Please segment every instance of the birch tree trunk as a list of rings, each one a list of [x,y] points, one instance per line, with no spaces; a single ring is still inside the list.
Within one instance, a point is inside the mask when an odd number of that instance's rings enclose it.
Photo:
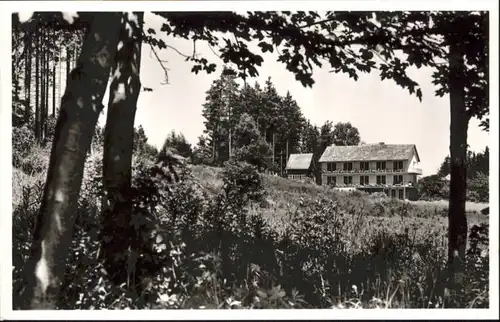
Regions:
[[[113,69],[110,90],[106,125],[104,132],[104,148],[103,167],[104,191],[101,236],[102,248],[106,271],[115,283],[121,284],[127,280],[134,265],[133,257],[134,251],[135,230],[131,224],[132,208],[132,203],[130,195],[131,183],[131,172],[133,145],[134,123],[138,98],[141,86],[140,79],[140,65],[142,36],[143,14],[135,12],[123,15],[119,39],[120,49],[116,52],[115,65]]]
[[[102,100],[106,87],[111,66],[117,47],[120,13],[90,13],[91,26],[83,45],[83,49],[76,68],[71,72],[62,101],[60,115],[57,121],[47,177],[42,201],[33,235],[32,254],[25,268],[25,287],[21,300],[21,307],[25,309],[56,309],[58,297],[65,269],[65,260],[68,253],[74,226],[76,209],[83,173],[85,157],[102,106]]]

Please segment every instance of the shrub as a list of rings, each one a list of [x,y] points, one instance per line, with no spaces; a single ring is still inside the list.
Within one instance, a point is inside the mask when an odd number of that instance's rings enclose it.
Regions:
[[[128,284],[114,285],[102,269],[99,234],[100,199],[102,195],[100,152],[87,158],[78,210],[77,225],[70,252],[60,308],[74,309],[127,308],[312,308],[407,307],[418,308],[441,307],[446,260],[446,228],[441,217],[430,211],[393,199],[368,197],[359,193],[344,193],[274,177],[262,178],[254,166],[229,161],[221,171],[214,168],[186,167],[185,163],[164,155],[156,160],[135,156],[133,166],[133,192],[134,218],[132,223],[137,229],[136,260]],[[462,295],[455,295],[445,305],[461,307],[485,307],[489,306],[488,289],[487,225],[472,227],[467,257],[467,284]],[[20,202],[13,215],[14,292],[22,287],[20,271],[30,247],[29,234],[41,191],[36,191],[32,188],[24,192],[26,201]],[[266,197],[271,200],[266,205],[262,202]],[[214,187],[204,187],[215,182]]]
[[[489,202],[489,177],[479,171],[474,179],[469,180],[468,187],[468,199],[472,201],[479,202]]]
[[[227,162],[223,171],[223,180],[224,184],[223,189],[228,199],[232,199],[236,197],[242,198],[241,202],[245,203],[248,201],[262,201],[264,197],[264,189],[261,175],[257,171],[256,167],[245,163],[233,162]]]
[[[28,127],[26,124],[21,127],[12,127],[12,158],[13,166],[19,168],[23,168],[24,160],[31,152],[36,143],[35,137],[32,131]]]
[[[437,175],[432,175],[423,178],[418,181],[417,186],[417,193],[420,200],[434,200],[447,199],[449,196],[449,182],[442,178]]]

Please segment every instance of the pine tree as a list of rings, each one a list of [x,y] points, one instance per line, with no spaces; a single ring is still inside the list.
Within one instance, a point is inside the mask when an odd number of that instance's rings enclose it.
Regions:
[[[230,147],[235,126],[238,121],[238,117],[241,113],[241,108],[239,108],[239,87],[235,80],[234,72],[228,68],[224,68],[219,78],[213,82],[210,88],[207,92],[206,102],[203,106],[202,115],[205,119],[204,123],[205,127],[205,132],[212,146],[212,163],[220,165],[225,161],[229,160],[230,154]]]

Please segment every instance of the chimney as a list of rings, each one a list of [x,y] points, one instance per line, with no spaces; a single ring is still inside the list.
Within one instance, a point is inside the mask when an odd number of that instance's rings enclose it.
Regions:
[[[385,145],[385,142],[379,142],[379,145]]]

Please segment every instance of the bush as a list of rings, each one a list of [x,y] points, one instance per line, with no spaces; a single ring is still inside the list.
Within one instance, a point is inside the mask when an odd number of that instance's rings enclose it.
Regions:
[[[432,175],[423,178],[418,181],[417,186],[417,193],[420,200],[427,200],[431,201],[434,200],[449,199],[449,182],[442,178],[437,175]]]
[[[475,202],[489,202],[489,177],[481,172],[478,172],[475,178],[469,181],[468,186],[468,200]]]
[[[227,162],[223,171],[223,179],[224,185],[223,189],[228,199],[230,200],[236,197],[241,198],[241,202],[245,203],[248,201],[262,201],[264,197],[264,189],[261,175],[257,171],[256,167],[246,163],[232,162]]]
[[[13,166],[17,168],[23,168],[24,162],[25,160],[31,152],[36,143],[35,137],[32,131],[27,127],[29,126],[25,125],[21,127],[12,127],[12,158]]]
[[[401,307],[424,308],[443,306],[443,283],[446,278],[446,227],[435,213],[397,200],[360,193],[344,193],[274,177],[263,178],[254,167],[244,163],[228,162],[220,172],[213,168],[187,167],[184,162],[166,155],[155,160],[135,156],[133,164],[133,192],[134,218],[132,224],[137,228],[136,262],[129,274],[129,284],[113,285],[103,268],[100,253],[99,229],[102,165],[99,152],[87,159],[78,210],[77,224],[67,264],[66,281],[62,290],[60,309],[141,308],[304,308]],[[455,295],[445,305],[459,307],[485,307],[489,306],[488,289],[487,225],[472,227],[467,257],[467,285],[462,295]],[[14,292],[22,288],[20,273],[30,249],[30,235],[42,190],[29,183],[13,214]],[[262,201],[267,198],[272,200],[271,209]]]

